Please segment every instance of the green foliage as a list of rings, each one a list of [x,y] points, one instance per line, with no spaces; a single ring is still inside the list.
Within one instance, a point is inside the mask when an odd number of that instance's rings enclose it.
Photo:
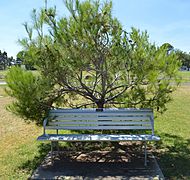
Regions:
[[[182,66],[187,66],[185,67],[190,68],[190,54],[179,50],[177,50],[176,53],[177,54],[179,58],[182,63]]]
[[[9,87],[5,90],[9,95],[15,98],[15,99],[12,105],[8,106],[8,109],[25,118],[26,119],[35,120],[37,124],[41,123],[42,118],[43,118],[48,111],[51,106],[53,102],[51,95],[51,91],[52,87],[51,83],[46,81],[42,77],[33,75],[31,72],[28,72],[18,67],[12,67],[9,71],[6,76],[7,86]]]
[[[69,102],[69,105],[73,107],[79,107],[87,105],[99,107],[99,108],[112,106],[123,107],[151,107],[161,111],[166,110],[165,105],[170,99],[170,93],[174,90],[174,86],[177,82],[177,74],[180,64],[175,53],[168,53],[168,44],[158,47],[149,41],[148,33],[132,28],[130,33],[126,32],[118,20],[112,16],[112,2],[89,1],[66,0],[65,5],[70,13],[70,17],[56,17],[56,8],[42,9],[38,12],[33,9],[32,24],[24,24],[28,37],[20,40],[20,42],[25,52],[25,61],[35,66],[41,74],[44,81],[51,82],[53,91],[58,91],[59,97],[54,93],[54,103],[60,102],[64,97],[81,99],[82,102],[78,101]],[[64,100],[61,106],[68,106],[69,100]],[[37,89],[39,84],[34,87]],[[173,85],[171,86],[171,81],[172,79]],[[27,101],[29,106],[31,102]],[[39,86],[43,89],[42,85]]]
[[[129,68],[130,80],[134,82],[132,88],[128,89],[127,93],[123,93],[127,107],[150,107],[155,108],[161,112],[166,110],[166,103],[170,101],[170,94],[175,88],[174,84],[171,84],[171,82],[179,83],[178,70],[180,63],[177,57],[174,52],[168,53],[168,46],[157,47],[153,44],[149,43],[148,38],[147,32],[141,32],[133,28],[131,35],[131,39],[136,42],[133,50],[130,55],[131,60],[131,64],[128,64]],[[118,98],[118,101],[122,101],[123,97],[122,96]]]

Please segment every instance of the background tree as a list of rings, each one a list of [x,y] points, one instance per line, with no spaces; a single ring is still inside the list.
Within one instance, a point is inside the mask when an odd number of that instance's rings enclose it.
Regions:
[[[8,56],[7,62],[7,66],[10,67],[13,65],[14,65],[15,59],[14,60],[13,56],[9,57]]]
[[[39,88],[37,94],[32,94],[33,98],[38,95],[36,98],[35,104],[43,103],[37,99],[46,99],[45,106],[49,108],[53,106],[63,107],[68,106],[74,107],[93,106],[100,108],[113,106],[120,107],[151,107],[161,111],[166,109],[165,105],[170,99],[170,93],[174,90],[174,86],[170,84],[171,80],[177,83],[177,74],[180,64],[175,53],[168,53],[168,46],[157,47],[149,42],[149,38],[147,32],[142,32],[134,28],[132,28],[130,33],[126,32],[118,20],[112,17],[112,2],[86,1],[80,2],[77,0],[66,0],[65,5],[70,13],[70,17],[56,17],[56,8],[42,9],[39,13],[33,9],[32,21],[32,25],[24,24],[28,37],[20,41],[25,53],[25,61],[32,62],[40,73],[39,77],[34,77],[30,74],[30,79],[35,79],[35,87],[38,88],[38,80],[41,85],[50,83],[49,87],[46,94],[44,94],[45,88]],[[14,69],[8,73],[7,80],[9,89],[8,92],[11,96],[16,97],[16,103],[12,107],[16,112],[27,118],[35,119],[35,115],[31,116],[32,112],[33,102],[29,102],[26,97],[23,102],[25,92],[31,85],[30,80],[27,85],[26,80],[21,78],[17,79],[17,73],[25,74],[25,72]],[[22,96],[18,95],[22,90]],[[31,93],[26,93],[25,97]],[[25,84],[21,84],[24,80]],[[21,83],[14,83],[19,81]]]
[[[190,54],[182,51],[180,50],[176,50],[176,54],[177,54],[182,64],[182,66],[186,66],[188,69],[189,72],[190,68]]]
[[[5,70],[7,66],[7,62],[8,58],[7,56],[7,52],[3,51],[5,52],[1,52],[0,50],[0,68],[1,70]]]
[[[170,54],[173,50],[174,52],[174,48],[171,44],[167,43],[163,43],[165,44],[162,44],[161,48],[166,49],[167,50],[167,54]]]
[[[24,67],[28,70],[36,70],[34,66],[34,63],[28,59],[26,63],[25,59],[27,55],[27,53],[26,52],[22,50],[23,51],[18,52],[17,55],[16,64],[20,66],[21,64],[26,66]]]
[[[8,57],[8,55],[6,51],[2,52],[0,49],[0,70],[5,70],[9,67],[13,65],[15,60],[14,60],[12,56],[10,57]]]

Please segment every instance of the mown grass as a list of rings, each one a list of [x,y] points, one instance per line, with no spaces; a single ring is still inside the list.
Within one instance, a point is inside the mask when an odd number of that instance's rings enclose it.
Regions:
[[[161,136],[162,140],[158,143],[155,143],[156,148],[154,148],[155,154],[162,170],[167,179],[190,179],[190,113],[189,109],[190,105],[190,86],[184,86],[177,89],[177,90],[173,95],[173,101],[167,105],[168,111],[162,115],[158,114],[155,122],[155,126],[156,134]],[[0,97],[0,139],[1,137],[0,146],[0,179],[27,179],[36,168],[50,149],[49,144],[40,143],[36,141],[36,137],[42,133],[42,129],[38,127],[34,124],[26,124],[22,119],[15,116],[9,112],[5,110],[6,105],[10,103],[11,99],[5,95],[5,94],[1,86],[0,89],[0,95],[4,97]]]
[[[161,137],[162,140],[157,144],[159,152],[157,152],[157,157],[159,158],[159,162],[165,176],[169,179],[190,179],[190,109],[189,111],[190,105],[190,86],[181,86],[173,95],[173,101],[168,104],[168,111],[162,115],[158,115],[158,117],[156,120],[155,127],[157,132]]]
[[[8,70],[0,70],[0,80],[2,80],[2,82],[5,78],[7,71]]]
[[[190,82],[190,71],[179,71],[179,74],[181,78],[181,82],[183,83]]]
[[[35,157],[40,156],[38,151],[38,147],[39,143],[35,141],[38,134],[39,135],[41,131],[41,129],[37,127],[33,124],[28,124],[24,123],[23,119],[17,117],[13,115],[5,109],[6,105],[10,103],[11,99],[8,97],[1,97],[0,100],[0,139],[1,137],[0,146],[0,179],[27,179],[37,164],[37,161],[35,161]],[[25,162],[30,162],[26,168],[27,169],[23,168],[23,164],[27,163]]]
[[[5,91],[5,88],[8,86],[4,85],[0,85],[0,97],[4,97],[8,96]]]

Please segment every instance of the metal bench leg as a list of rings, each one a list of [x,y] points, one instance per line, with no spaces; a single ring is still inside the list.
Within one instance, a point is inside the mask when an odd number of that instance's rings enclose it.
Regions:
[[[59,142],[60,141],[56,141],[56,146],[58,153],[56,154],[60,155]],[[59,131],[58,128],[56,131],[56,132],[58,136]]]
[[[51,141],[51,162],[53,162],[53,141]]]
[[[144,145],[144,150],[145,156],[144,159],[145,157],[144,165],[147,166],[147,142],[145,140]]]
[[[56,142],[57,154],[59,155],[60,154],[59,141]]]

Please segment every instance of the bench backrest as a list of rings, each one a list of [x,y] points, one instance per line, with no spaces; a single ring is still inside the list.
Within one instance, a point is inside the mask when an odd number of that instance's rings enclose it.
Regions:
[[[51,110],[47,118],[44,122],[44,129],[69,130],[152,130],[152,134],[154,134],[154,124],[153,113],[152,109],[145,109],[130,108],[126,109],[103,109],[103,111],[96,111],[96,109],[61,109]]]

